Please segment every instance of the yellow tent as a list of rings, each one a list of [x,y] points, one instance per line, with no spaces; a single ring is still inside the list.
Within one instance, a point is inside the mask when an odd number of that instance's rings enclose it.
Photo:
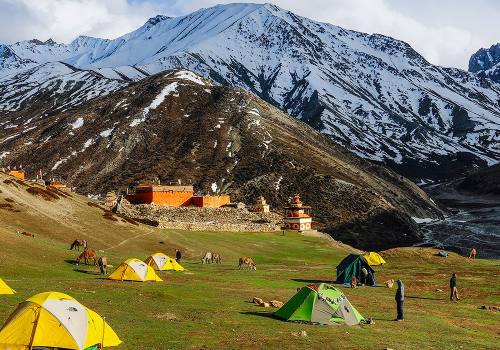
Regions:
[[[147,258],[145,262],[155,270],[164,271],[168,270],[181,271],[185,271],[185,269],[175,260],[162,253],[155,253]]]
[[[84,306],[70,296],[56,292],[44,292],[36,295],[19,304],[17,308],[10,316],[0,331],[0,349],[19,350],[30,349],[34,347],[60,348],[80,350],[95,346],[99,348],[119,345],[121,341],[109,325],[98,314]]]
[[[386,262],[378,253],[374,252],[370,252],[370,253],[364,255],[364,257],[370,266],[373,266],[385,264]]]
[[[120,264],[116,270],[110,275],[109,275],[108,279],[115,280],[138,281],[140,282],[153,281],[163,281],[156,273],[153,269],[144,262],[136,258],[131,258]]]
[[[0,278],[0,295],[14,294],[17,292],[11,288]]]

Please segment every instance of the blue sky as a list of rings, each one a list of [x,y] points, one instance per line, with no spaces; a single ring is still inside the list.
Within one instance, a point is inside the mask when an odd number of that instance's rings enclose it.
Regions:
[[[482,47],[488,47],[500,41],[500,1],[494,0],[287,0],[276,0],[272,3],[306,17],[363,32],[384,34],[406,41],[431,62],[440,65],[466,68],[470,55]],[[159,14],[179,16],[201,8],[235,1],[217,0],[0,0],[0,43],[7,43],[34,38],[42,40],[52,38],[60,42],[69,42],[80,34],[108,38],[114,38],[136,29],[150,17]]]

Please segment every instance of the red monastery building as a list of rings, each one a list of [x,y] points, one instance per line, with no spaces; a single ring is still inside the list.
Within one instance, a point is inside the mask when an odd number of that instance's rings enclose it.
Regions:
[[[126,195],[126,199],[133,204],[153,204],[161,206],[183,207],[190,206],[216,208],[221,207],[230,203],[230,197],[225,195],[219,196],[195,196],[193,186],[189,185],[171,185],[149,184],[142,184],[135,189],[135,193]]]
[[[284,208],[285,210],[284,224],[285,228],[295,230],[310,230],[312,227],[312,217],[310,213],[312,207],[304,206],[300,199],[300,195],[296,194],[294,197],[290,206]]]

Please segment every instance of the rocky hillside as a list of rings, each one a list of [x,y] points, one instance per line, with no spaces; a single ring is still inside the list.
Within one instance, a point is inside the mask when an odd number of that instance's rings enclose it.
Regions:
[[[497,83],[500,83],[500,42],[488,48],[482,48],[472,55],[469,61],[469,71],[478,74],[482,79],[487,78]]]
[[[306,124],[298,121],[244,90],[216,86],[191,72],[182,70],[159,74],[129,85],[105,97],[98,98],[67,111],[36,118],[39,112],[26,110],[3,113],[2,119],[11,126],[0,131],[1,159],[4,165],[22,163],[31,175],[42,169],[46,175],[60,175],[81,193],[102,194],[110,190],[126,191],[127,187],[158,177],[163,181],[180,179],[194,184],[198,190],[208,193],[229,193],[237,201],[253,203],[261,193],[276,210],[284,206],[293,194],[301,193],[305,203],[312,206],[319,227],[325,229],[337,238],[360,247],[379,248],[413,243],[420,239],[420,232],[409,216],[434,217],[441,214],[424,192],[411,182],[389,170],[358,158]]]
[[[493,195],[500,196],[500,165],[498,164],[491,167],[484,169],[479,170],[467,176],[458,186],[459,189],[464,190],[478,194],[489,195]]]
[[[54,62],[52,63],[45,63],[4,78],[0,82],[0,111],[24,111],[37,110],[39,117],[72,107],[91,99],[105,95],[127,84],[122,81],[105,78],[100,74],[93,71],[79,69],[63,62]]]
[[[0,64],[0,86],[15,86],[15,72],[51,62],[60,61],[78,69],[92,70],[109,79],[120,81],[139,80],[163,70],[182,67],[195,71],[222,85],[244,88],[310,125],[362,157],[388,164],[401,173],[416,178],[442,178],[461,173],[475,165],[483,167],[497,162],[500,157],[500,87],[474,74],[457,69],[437,67],[429,63],[406,43],[377,34],[370,35],[348,30],[329,24],[316,22],[269,4],[228,4],[200,10],[185,16],[174,18],[159,16],[152,18],[135,31],[113,40],[79,37],[68,45],[34,40],[17,43],[3,47],[5,59]],[[14,103],[0,90],[0,97],[10,109],[19,108],[19,103]],[[105,90],[118,89],[120,85],[102,81],[98,87],[107,86]],[[55,107],[59,106],[57,98],[51,95]],[[70,105],[77,105],[81,100],[69,101]]]

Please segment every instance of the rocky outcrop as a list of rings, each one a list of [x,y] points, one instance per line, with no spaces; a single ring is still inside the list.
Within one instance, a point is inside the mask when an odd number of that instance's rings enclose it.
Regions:
[[[469,71],[478,74],[479,77],[483,78],[487,78],[497,83],[500,83],[500,42],[488,48],[482,48],[472,55],[469,61]]]

